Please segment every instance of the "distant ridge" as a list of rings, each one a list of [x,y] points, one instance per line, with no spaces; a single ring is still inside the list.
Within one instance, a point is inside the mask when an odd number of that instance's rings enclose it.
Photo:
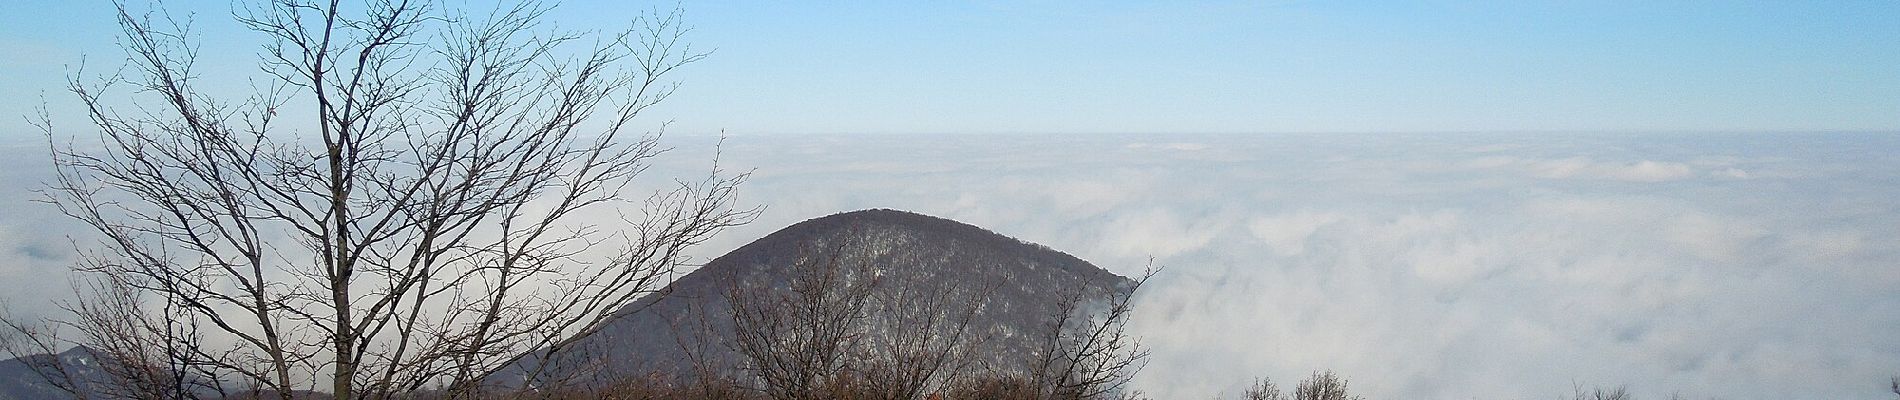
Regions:
[[[12,359],[0,360],[0,400],[33,400],[72,399],[80,397],[63,389],[58,385],[72,385],[85,398],[95,399],[106,398],[123,398],[128,390],[125,386],[126,382],[111,373],[123,369],[105,364],[112,362],[110,357],[101,357],[104,353],[85,346],[75,346],[57,354],[35,354]],[[195,395],[205,398],[217,398],[214,388],[207,386],[192,385],[190,389]],[[189,375],[183,378],[198,383],[211,382],[197,375]]]
[[[38,354],[0,361],[0,400],[57,399],[70,399],[76,397],[56,386],[40,373],[54,373],[50,370],[36,372],[32,365],[50,367],[52,362],[57,362],[73,380],[82,383],[87,383],[105,380],[105,372],[99,368],[91,349],[83,346],[77,346],[57,354]],[[96,391],[94,384],[83,384],[80,389],[89,394]]]

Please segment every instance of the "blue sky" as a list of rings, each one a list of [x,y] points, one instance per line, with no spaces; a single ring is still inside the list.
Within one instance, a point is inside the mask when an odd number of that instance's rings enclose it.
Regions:
[[[1900,127],[1900,2],[1307,2],[1089,3],[1042,1],[897,4],[886,2],[711,2],[682,4],[696,30],[689,40],[716,54],[677,76],[686,86],[655,114],[676,121],[675,131],[748,133],[1279,132],[1584,131],[1889,131]],[[0,70],[3,113],[28,114],[43,91],[56,111],[72,106],[59,87],[83,54],[99,72],[118,60],[109,6],[91,2],[16,3],[0,23]],[[173,2],[171,8],[195,10],[211,70],[248,74],[255,35],[234,28],[225,2]],[[553,17],[563,28],[610,28],[653,4],[579,0],[564,5]],[[0,122],[9,135],[27,129],[14,116]]]

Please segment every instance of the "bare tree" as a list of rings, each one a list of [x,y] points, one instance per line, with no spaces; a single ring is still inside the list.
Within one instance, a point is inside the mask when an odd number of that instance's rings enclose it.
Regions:
[[[86,344],[85,348],[105,373],[107,381],[95,392],[105,398],[146,399],[194,399],[204,397],[221,397],[225,390],[218,382],[216,373],[205,369],[201,349],[204,345],[198,318],[192,315],[179,313],[174,301],[147,302],[139,289],[113,275],[105,275],[88,283],[86,291],[77,292],[77,300],[62,307],[75,318],[65,323],[83,336],[76,341]],[[158,308],[150,311],[144,306],[154,302]]]
[[[1293,399],[1298,400],[1360,400],[1364,397],[1351,395],[1348,390],[1348,381],[1340,377],[1333,372],[1329,370],[1322,372],[1314,372],[1312,376],[1300,382],[1293,392]]]
[[[196,322],[190,315],[171,315],[167,309],[147,310],[140,291],[110,275],[82,283],[75,289],[76,301],[62,303],[61,309],[74,317],[70,320],[32,323],[7,315],[0,315],[0,323],[11,338],[3,346],[6,352],[22,359],[26,367],[55,388],[79,399],[192,399],[223,396],[226,392],[210,372],[202,369],[194,350],[203,343]],[[78,332],[79,337],[62,337],[61,330]]]
[[[513,361],[559,352],[639,296],[654,292],[687,260],[683,251],[724,228],[750,221],[758,209],[735,209],[735,189],[746,178],[713,168],[706,177],[675,181],[641,199],[634,188],[662,148],[658,135],[633,128],[634,117],[674,92],[667,74],[704,56],[683,43],[679,11],[640,16],[627,31],[605,34],[557,31],[541,23],[550,8],[528,3],[473,17],[407,0],[378,0],[359,5],[311,0],[276,0],[236,11],[238,22],[264,36],[259,93],[233,98],[205,89],[188,22],[118,6],[126,72],[89,82],[75,77],[69,87],[86,108],[98,145],[57,144],[65,136],[43,112],[39,124],[53,142],[57,178],[46,199],[102,236],[94,256],[75,268],[127,288],[137,311],[124,315],[151,332],[194,332],[204,338],[189,348],[136,343],[171,368],[197,369],[255,387],[257,393],[288,399],[298,392],[325,389],[338,399],[382,398],[426,388],[442,388],[451,397],[480,390],[485,377]],[[83,343],[97,346],[132,334],[84,321],[70,325],[90,329]],[[611,222],[614,205],[636,206]]]
[[[1248,400],[1289,400],[1281,390],[1271,379],[1265,378],[1259,378],[1243,392],[1243,399]]]
[[[902,400],[919,399],[948,386],[974,360],[969,355],[980,341],[969,329],[984,300],[995,288],[975,288],[959,279],[932,280],[930,275],[904,272],[903,255],[882,253],[862,231],[855,231],[822,250],[800,255],[781,278],[762,273],[749,280],[732,276],[726,298],[732,309],[733,340],[731,345],[763,387],[759,390],[774,399],[853,398]]]
[[[878,331],[863,350],[866,365],[861,368],[865,384],[876,398],[898,400],[922,399],[934,390],[940,390],[972,371],[973,354],[986,340],[971,331],[971,324],[985,302],[995,291],[995,286],[972,287],[960,280],[936,286],[914,275],[892,274],[908,281],[894,282],[876,294],[877,309],[872,327]]]
[[[800,256],[800,261],[793,266],[785,290],[780,290],[776,282],[732,278],[727,299],[732,308],[733,328],[732,348],[746,359],[746,367],[761,381],[763,392],[773,399],[827,399],[847,381],[852,352],[862,345],[864,326],[880,276],[866,258],[849,254],[850,245],[841,242],[828,252]]]
[[[1040,390],[1044,399],[1096,399],[1123,395],[1126,384],[1145,366],[1148,351],[1140,345],[1139,340],[1126,332],[1128,319],[1133,312],[1132,299],[1137,290],[1159,271],[1151,268],[1128,287],[1112,289],[1105,294],[1075,290],[1064,296],[1054,321],[1044,335],[1042,345],[1030,368],[1032,384]],[[1108,301],[1097,310],[1091,301],[1104,298]]]
[[[1597,387],[1586,391],[1581,384],[1573,385],[1573,393],[1569,400],[1630,400],[1635,397],[1628,392],[1627,388],[1621,386],[1613,388]]]

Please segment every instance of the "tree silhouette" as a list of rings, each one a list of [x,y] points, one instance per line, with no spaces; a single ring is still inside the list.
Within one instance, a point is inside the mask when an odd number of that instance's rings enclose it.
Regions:
[[[431,387],[451,396],[477,392],[484,377],[517,359],[560,351],[639,296],[655,292],[687,259],[682,252],[724,228],[748,222],[758,210],[735,208],[735,189],[747,177],[713,168],[703,178],[679,179],[648,192],[639,178],[664,151],[657,133],[636,129],[634,118],[674,92],[669,73],[704,57],[684,43],[680,12],[642,14],[626,31],[605,34],[557,31],[542,22],[551,8],[536,4],[512,5],[476,16],[406,0],[379,0],[362,4],[309,0],[277,0],[236,10],[238,22],[264,36],[255,93],[234,97],[201,88],[240,77],[203,77],[189,22],[118,5],[121,46],[130,59],[124,72],[92,81],[74,77],[69,88],[83,102],[98,143],[73,144],[43,111],[37,123],[53,142],[57,177],[45,200],[103,237],[75,268],[132,296],[136,307],[120,315],[145,331],[183,333],[198,345],[184,347],[129,340],[126,365],[161,366],[165,377],[187,369],[248,386],[258,395],[289,399],[298,392],[327,391],[337,399],[380,398]],[[80,344],[99,345],[136,337],[137,332],[110,332],[82,320],[63,323],[84,331]],[[115,304],[116,298],[88,297],[76,304]]]

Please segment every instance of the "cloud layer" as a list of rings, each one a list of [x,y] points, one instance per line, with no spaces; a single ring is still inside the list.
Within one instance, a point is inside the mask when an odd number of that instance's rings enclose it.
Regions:
[[[1678,392],[1693,398],[1884,398],[1886,378],[1900,366],[1900,208],[1900,144],[1892,135],[1624,135],[904,136],[738,136],[725,140],[723,166],[754,169],[743,200],[769,207],[757,223],[729,231],[698,251],[715,256],[791,223],[836,212],[873,207],[901,208],[960,220],[1074,254],[1120,274],[1137,274],[1151,258],[1166,269],[1140,297],[1136,328],[1155,352],[1135,385],[1158,398],[1204,398],[1237,392],[1258,375],[1292,383],[1314,369],[1336,369],[1372,398],[1542,398],[1566,393],[1575,385],[1625,385],[1646,399]],[[24,192],[42,178],[30,171],[4,174],[11,204],[0,211],[0,243],[10,256],[0,283],[14,299],[56,294],[71,254],[61,231],[72,231]],[[681,151],[655,172],[703,172],[711,138],[674,138]],[[14,172],[45,170],[16,156]]]
[[[734,163],[759,168],[747,196],[771,207],[762,221],[722,238],[728,247],[804,218],[857,208],[895,207],[958,219],[1076,254],[1120,274],[1136,274],[1150,258],[1167,269],[1141,299],[1137,324],[1155,356],[1136,384],[1158,398],[1199,398],[1236,393],[1256,375],[1292,382],[1314,369],[1337,369],[1373,398],[1515,398],[1556,396],[1580,385],[1626,385],[1643,397],[1883,398],[1885,378],[1900,369],[1900,267],[1900,159],[1873,149],[1900,148],[1892,137],[1872,135],[1444,135],[1278,135],[1270,136],[939,136],[735,137],[727,142]]]

